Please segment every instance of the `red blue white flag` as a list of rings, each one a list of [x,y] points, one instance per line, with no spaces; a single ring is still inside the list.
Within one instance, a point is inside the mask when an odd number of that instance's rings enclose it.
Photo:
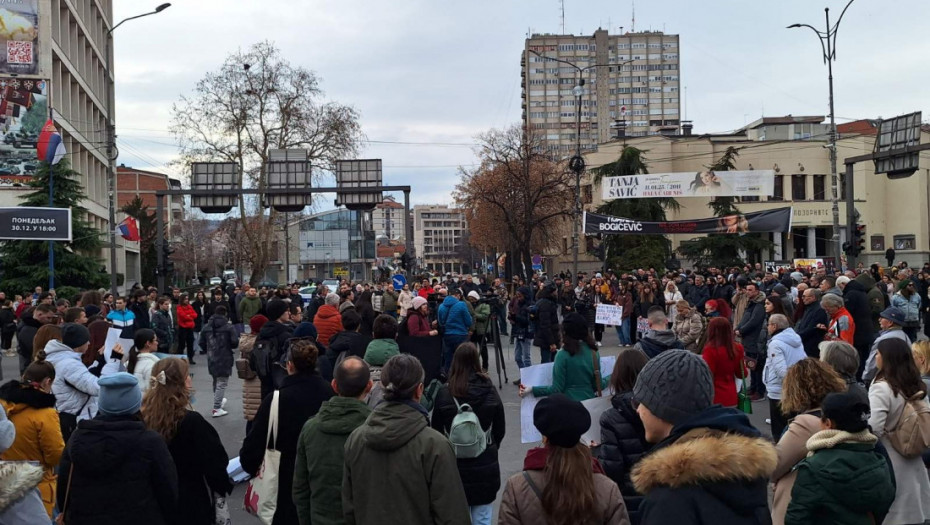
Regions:
[[[126,217],[117,227],[119,234],[125,239],[131,241],[140,241],[141,239],[137,222],[133,217]]]
[[[48,162],[51,166],[57,164],[67,153],[60,134],[55,127],[53,122],[50,118],[44,126],[39,136],[37,144],[37,155],[39,160]]]

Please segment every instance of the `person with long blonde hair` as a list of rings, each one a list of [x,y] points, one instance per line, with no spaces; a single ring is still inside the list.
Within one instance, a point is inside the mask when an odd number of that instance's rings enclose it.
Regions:
[[[158,433],[166,442],[177,469],[179,494],[179,512],[174,524],[204,525],[214,523],[214,493],[225,497],[232,489],[226,470],[228,457],[217,432],[200,414],[190,409],[190,401],[192,389],[187,360],[176,358],[168,358],[156,362],[152,368],[149,388],[146,392],[142,402],[141,413],[147,428]]]
[[[914,342],[912,346],[913,355],[922,379],[930,392],[930,341],[926,340]]]

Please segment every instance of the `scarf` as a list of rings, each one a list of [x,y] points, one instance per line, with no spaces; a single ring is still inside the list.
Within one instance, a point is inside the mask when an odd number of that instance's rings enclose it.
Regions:
[[[808,450],[808,457],[813,456],[815,451],[823,449],[832,448],[842,443],[876,444],[878,438],[866,429],[856,433],[852,433],[845,431],[834,429],[822,430],[812,435],[807,442],[806,446]]]

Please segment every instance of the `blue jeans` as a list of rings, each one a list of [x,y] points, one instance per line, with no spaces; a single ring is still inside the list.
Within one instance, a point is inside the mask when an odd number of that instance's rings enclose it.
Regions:
[[[520,368],[528,367],[532,365],[531,358],[531,340],[518,338],[514,342],[514,350],[516,365]]]
[[[470,512],[472,525],[491,525],[493,509],[493,504],[487,504],[483,505],[468,506]]]
[[[622,320],[622,324],[615,327],[619,340],[619,344],[626,346],[628,346],[632,344],[630,337],[630,318],[626,318]]]
[[[457,347],[468,340],[468,334],[447,334],[443,336],[443,357],[442,370],[444,374],[448,375],[454,353]]]
[[[540,347],[541,364],[546,363],[553,362],[555,354],[551,351],[549,347]]]

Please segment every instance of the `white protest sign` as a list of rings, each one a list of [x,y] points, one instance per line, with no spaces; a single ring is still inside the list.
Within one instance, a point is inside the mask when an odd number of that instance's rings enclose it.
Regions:
[[[622,306],[606,304],[601,303],[596,305],[596,312],[595,323],[605,325],[618,326],[622,324],[622,320],[623,310]]]
[[[605,392],[601,397],[597,397],[583,401],[582,403],[591,415],[591,425],[588,431],[583,434],[581,438],[581,442],[589,445],[593,440],[597,445],[601,443],[600,419],[602,414],[606,411],[612,408],[611,397]]]
[[[521,384],[526,387],[528,393],[521,401],[521,443],[532,443],[541,441],[542,437],[538,430],[533,423],[533,411],[539,399],[532,395],[532,386],[548,386],[552,384],[552,378],[553,362],[521,368]],[[582,402],[591,413],[592,421],[592,427],[589,432],[596,431],[596,437],[594,441],[600,442],[599,422],[601,413],[610,407],[610,399],[612,392],[607,384],[602,384],[602,397],[589,400]],[[606,377],[612,373],[616,360],[616,356],[605,356],[600,359],[601,376]],[[598,402],[597,399],[607,399],[606,406],[602,406],[603,402]]]
[[[114,328],[108,328],[107,334],[104,345],[104,357],[108,363],[111,358],[112,348],[119,342],[122,329]],[[124,356],[129,348],[124,346],[123,350]]]

